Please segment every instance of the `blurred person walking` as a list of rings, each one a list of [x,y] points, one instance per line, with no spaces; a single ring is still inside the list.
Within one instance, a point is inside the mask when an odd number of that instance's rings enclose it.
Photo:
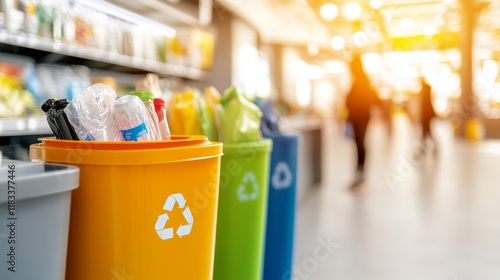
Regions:
[[[371,115],[371,109],[374,105],[383,106],[382,102],[378,96],[363,68],[363,65],[359,54],[354,54],[354,55],[350,63],[350,69],[352,76],[352,86],[346,98],[346,106],[348,110],[348,116],[347,120],[351,123],[357,152],[357,168],[354,182],[351,186],[352,190],[358,188],[364,180],[364,169],[366,153],[365,142],[365,137],[366,131]]]
[[[422,130],[421,141],[421,149],[425,154],[431,148],[433,149],[433,154],[437,154],[437,147],[431,132],[431,124],[432,120],[436,117],[436,114],[432,104],[431,86],[427,82],[423,76],[420,79],[421,84],[420,99],[420,122]],[[432,147],[429,147],[429,143],[431,143]]]

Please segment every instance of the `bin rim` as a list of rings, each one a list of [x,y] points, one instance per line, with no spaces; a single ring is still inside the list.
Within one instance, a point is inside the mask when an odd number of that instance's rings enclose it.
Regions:
[[[299,137],[299,134],[297,133],[288,133],[284,134],[281,134],[273,135],[265,138],[271,139],[273,142],[273,143],[277,141],[281,142],[286,141],[298,141]]]
[[[60,164],[50,164],[39,162],[32,162],[33,164],[40,165],[45,169],[30,174],[26,174],[22,176],[16,176],[16,200],[20,201],[34,198],[38,198],[51,195],[73,191],[79,187],[79,177],[80,171],[78,167]],[[8,186],[7,182],[7,177],[0,179],[0,191],[7,194]],[[0,204],[4,204],[7,203],[7,196],[0,196]],[[12,164],[18,164],[13,162]]]
[[[187,135],[185,136],[173,136],[173,140],[133,142],[129,141],[114,142],[96,141],[88,141],[60,140],[52,138],[40,138],[41,143],[32,144],[30,147],[30,158],[33,160],[38,160],[50,163],[99,165],[115,166],[132,165],[143,165],[160,164],[207,159],[222,156],[222,143],[214,142],[209,141],[206,136],[196,135],[193,136]]]
[[[207,136],[201,135],[172,135],[171,140],[149,141],[103,141],[61,140],[54,137],[44,137],[38,138],[42,145],[46,147],[59,148],[77,148],[84,145],[93,149],[102,150],[137,150],[152,149],[171,148],[206,144],[207,145],[211,144]]]
[[[254,149],[257,151],[266,152],[270,152],[272,149],[272,144],[273,144],[271,139],[264,138],[258,141],[247,142],[237,143],[224,143],[223,148],[224,154],[232,154],[240,152],[243,149]]]

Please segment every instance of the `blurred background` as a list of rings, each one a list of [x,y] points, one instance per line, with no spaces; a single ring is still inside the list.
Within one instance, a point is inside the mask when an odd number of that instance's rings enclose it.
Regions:
[[[201,88],[213,85],[221,92],[233,84],[250,99],[261,98],[272,100],[280,116],[282,130],[300,134],[294,270],[287,279],[500,279],[500,223],[494,214],[500,211],[500,178],[495,172],[500,159],[500,0],[136,0],[0,0],[0,147],[5,157],[29,160],[28,148],[39,136],[52,135],[40,106],[48,98],[71,98],[92,84],[99,82],[113,87],[119,95],[134,89],[136,82],[148,73],[158,73],[164,98],[168,101],[172,93],[187,86]],[[354,192],[348,187],[355,176],[355,146],[349,134],[349,112],[344,105],[353,81],[348,65],[354,54],[360,54],[364,69],[383,106],[372,110],[366,138],[367,164],[363,189]],[[420,150],[422,78],[431,86],[431,103],[436,115],[430,124],[436,152],[430,155]],[[314,257],[315,248],[331,241],[337,245],[323,261]]]

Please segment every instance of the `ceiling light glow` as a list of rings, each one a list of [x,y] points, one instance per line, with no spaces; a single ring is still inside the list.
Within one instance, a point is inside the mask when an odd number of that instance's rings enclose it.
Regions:
[[[369,39],[367,35],[362,31],[356,31],[353,36],[353,40],[354,44],[358,47],[362,47],[366,45],[367,44]]]
[[[379,9],[382,5],[383,4],[382,0],[370,0],[370,4],[373,9]],[[447,0],[443,0],[445,1]]]
[[[324,20],[328,21],[332,21],[337,18],[338,14],[338,9],[336,5],[332,3],[325,3],[327,4],[323,4],[320,9],[320,15]]]
[[[354,21],[358,20],[361,16],[362,12],[362,8],[360,4],[356,2],[347,2],[342,8],[342,13],[343,17],[350,21]]]
[[[426,35],[430,37],[434,35],[436,32],[436,27],[434,25],[430,24],[425,24],[427,25],[424,25],[423,29],[423,33]]]
[[[313,56],[317,55],[319,52],[319,46],[317,44],[313,43],[312,43],[308,45],[307,48],[308,53]]]
[[[391,12],[387,11],[388,10],[384,10],[382,11],[381,12],[382,17],[384,21],[384,22],[388,24],[389,23],[390,23],[392,19],[392,15]]]
[[[401,22],[402,26],[406,28],[411,28],[413,25],[413,20],[410,18],[406,17],[401,20]]]
[[[338,51],[342,50],[345,46],[345,39],[341,36],[336,35],[338,36],[333,36],[330,41],[330,44],[331,48]]]

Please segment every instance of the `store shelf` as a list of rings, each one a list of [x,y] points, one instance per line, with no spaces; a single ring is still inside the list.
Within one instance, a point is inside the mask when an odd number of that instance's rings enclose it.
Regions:
[[[27,118],[0,118],[0,137],[19,136],[29,135],[52,134],[50,127],[48,125],[45,117],[29,117]]]
[[[145,72],[152,72],[166,76],[173,76],[197,80],[202,80],[206,73],[199,69],[193,68],[150,60],[104,51],[87,47],[56,42],[50,39],[33,36],[27,36],[23,34],[10,34],[4,31],[0,31],[0,43],[37,50],[68,56],[76,57],[88,60],[107,63],[124,67],[141,70]]]

